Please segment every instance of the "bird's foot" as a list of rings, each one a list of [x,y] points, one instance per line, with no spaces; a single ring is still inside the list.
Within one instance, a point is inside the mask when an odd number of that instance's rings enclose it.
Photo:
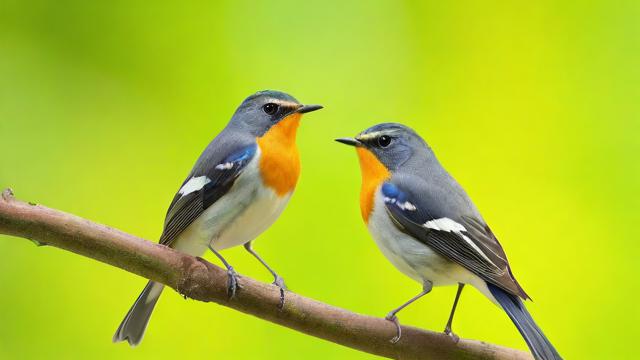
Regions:
[[[284,279],[278,275],[277,275],[275,279],[272,284],[277,286],[281,289],[287,290]]]
[[[460,339],[459,336],[452,332],[451,327],[446,327],[444,331],[444,335],[445,334],[452,338],[455,343],[458,343]]]
[[[396,335],[389,341],[393,344],[396,344],[400,339],[402,335],[402,333],[401,326],[397,317],[393,312],[391,312],[384,318],[388,321],[390,321],[394,323],[396,327]]]
[[[276,275],[276,277],[273,283],[271,284],[278,286],[280,290],[280,301],[278,305],[278,309],[282,310],[284,306],[285,300],[285,290],[287,290],[287,288],[285,284],[284,279],[278,275]]]
[[[236,294],[237,290],[240,286],[239,286],[237,278],[239,277],[238,273],[230,266],[227,270],[228,280],[228,284],[227,291],[228,297],[230,300],[234,298]]]

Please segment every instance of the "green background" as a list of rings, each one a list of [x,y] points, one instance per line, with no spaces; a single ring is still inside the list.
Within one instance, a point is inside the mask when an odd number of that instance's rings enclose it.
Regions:
[[[243,1],[182,3],[134,1],[1,1],[0,6],[0,187],[12,186],[19,198],[45,204],[151,239],[158,239],[167,205],[203,148],[222,129],[239,102],[261,88],[288,91],[303,102],[325,104],[325,110],[305,116],[298,137],[303,170],[295,196],[278,222],[258,239],[254,247],[283,275],[292,291],[364,314],[381,316],[419,291],[419,286],[395,270],[376,248],[360,218],[358,206],[359,170],[354,152],[331,141],[384,121],[400,121],[417,129],[433,147],[443,163],[468,191],[505,247],[519,281],[535,301],[527,306],[565,359],[630,358],[638,337],[640,165],[640,65],[640,4],[636,1],[546,1],[523,4],[505,1],[393,1],[251,2]],[[140,359],[191,358],[368,359],[372,356],[310,337],[216,305],[184,300],[173,291],[164,293],[142,344],[136,348],[111,343],[111,335],[146,281],[121,270],[53,248],[37,248],[27,241],[0,236],[0,358]],[[473,289],[466,290],[453,328],[459,335],[522,349],[526,346],[507,316]],[[456,288],[439,288],[399,316],[404,323],[442,331]],[[241,273],[269,282],[269,275],[243,249],[231,249],[225,254]]]

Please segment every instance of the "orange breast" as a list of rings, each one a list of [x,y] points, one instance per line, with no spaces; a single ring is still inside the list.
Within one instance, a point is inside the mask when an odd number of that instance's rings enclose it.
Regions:
[[[261,154],[259,166],[264,184],[274,190],[278,196],[282,196],[287,194],[295,188],[300,172],[300,162],[298,149],[296,145],[296,135],[300,120],[302,114],[296,113],[283,119],[275,125],[261,137],[256,140],[260,148]]]
[[[359,158],[362,176],[362,183],[360,197],[360,201],[361,213],[363,220],[367,223],[373,209],[374,203],[374,197],[376,189],[385,181],[390,178],[391,175],[388,169],[379,161],[375,155],[365,148],[359,147],[356,149]]]

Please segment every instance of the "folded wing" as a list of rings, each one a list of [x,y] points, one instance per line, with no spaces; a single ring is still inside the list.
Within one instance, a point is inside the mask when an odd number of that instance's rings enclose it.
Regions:
[[[254,143],[232,152],[216,164],[211,164],[210,168],[201,165],[202,170],[196,170],[186,179],[181,188],[175,196],[168,210],[163,233],[160,239],[160,243],[168,246],[197,218],[210,206],[226,194],[243,171],[248,163],[254,158],[258,146]]]
[[[523,290],[512,275],[506,256],[501,246],[489,228],[480,217],[476,215],[473,207],[465,208],[465,201],[450,195],[445,197],[441,192],[447,190],[420,186],[421,182],[417,181],[408,186],[408,180],[390,181],[382,185],[382,192],[387,211],[397,228],[428,246],[439,254],[460,265],[489,283],[493,284],[512,294],[527,300],[528,296]],[[443,199],[453,199],[450,204]]]

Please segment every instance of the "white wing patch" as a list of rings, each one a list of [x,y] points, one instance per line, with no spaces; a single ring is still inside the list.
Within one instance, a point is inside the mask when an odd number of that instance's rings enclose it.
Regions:
[[[215,168],[215,169],[220,170],[228,170],[232,168],[233,168],[234,164],[231,162],[225,162],[227,163],[222,163],[217,165]]]
[[[414,211],[418,208],[414,205],[408,201],[403,202],[399,202],[394,198],[384,197],[384,199],[383,199],[385,203],[389,203],[396,204],[401,210],[405,211]]]
[[[198,177],[193,177],[186,183],[184,185],[179,191],[180,195],[184,196],[193,192],[198,191],[211,181],[207,176],[200,176]]]
[[[445,217],[429,221],[424,224],[425,227],[431,229],[435,230],[455,233],[468,243],[472,248],[486,260],[493,265],[497,267],[481,250],[471,239],[462,233],[467,231],[465,227],[451,219]]]
[[[448,218],[441,218],[432,220],[425,223],[424,226],[431,229],[441,231],[458,233],[467,230],[464,226]]]

